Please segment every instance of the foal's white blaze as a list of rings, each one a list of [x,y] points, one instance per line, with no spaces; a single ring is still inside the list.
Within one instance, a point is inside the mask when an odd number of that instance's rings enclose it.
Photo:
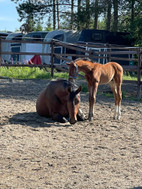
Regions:
[[[116,106],[114,116],[115,119],[120,119],[121,115],[121,107],[117,105]]]

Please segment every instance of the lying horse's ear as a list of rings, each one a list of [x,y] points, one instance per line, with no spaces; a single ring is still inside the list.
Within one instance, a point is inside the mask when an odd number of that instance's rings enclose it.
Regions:
[[[82,90],[82,86],[81,86],[74,92],[77,94]]]
[[[72,88],[71,87],[67,87],[69,88],[67,89],[70,94],[72,92]]]

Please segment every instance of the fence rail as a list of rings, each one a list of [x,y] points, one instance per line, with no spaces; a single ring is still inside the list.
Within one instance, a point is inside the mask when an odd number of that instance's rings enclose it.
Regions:
[[[142,83],[141,79],[142,63],[142,48],[138,47],[127,47],[113,46],[109,44],[98,44],[82,43],[78,43],[74,44],[53,40],[50,41],[52,42],[27,41],[19,40],[21,41],[15,40],[6,40],[0,39],[0,66],[13,67],[50,67],[51,69],[51,76],[53,77],[54,73],[54,69],[57,65],[54,64],[54,60],[55,58],[66,61],[71,61],[69,60],[71,59],[67,57],[80,58],[101,59],[101,60],[109,62],[110,61],[126,61],[133,62],[136,64],[134,65],[122,65],[124,70],[128,71],[132,71],[137,73],[137,97],[140,98],[141,94],[141,87]],[[50,61],[49,64],[34,65],[32,64],[25,64],[21,62],[17,62],[16,64],[12,64],[11,62],[5,63],[3,59],[2,60],[2,55],[35,55],[46,56],[50,57]],[[50,52],[19,52],[3,51],[2,46],[3,43],[8,43],[23,44],[21,43],[36,44],[49,45],[50,49]],[[60,47],[73,51],[73,52],[56,53],[54,49],[58,47]],[[58,65],[58,67],[62,67],[62,65]],[[127,55],[127,58],[122,56]]]

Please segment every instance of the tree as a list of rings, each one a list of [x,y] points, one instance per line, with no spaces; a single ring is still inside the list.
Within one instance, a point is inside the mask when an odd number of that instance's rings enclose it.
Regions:
[[[118,0],[113,0],[113,10],[114,8],[113,17],[113,22],[112,31],[117,32],[118,30]]]
[[[73,29],[74,16],[74,0],[71,0],[71,25],[70,23],[71,27],[69,28]]]
[[[86,29],[89,29],[90,21],[90,0],[86,0]]]
[[[95,4],[94,11],[95,9],[94,22],[94,29],[97,29],[98,27],[98,21],[99,11],[98,0],[95,0]]]
[[[81,0],[78,0],[78,4],[77,17],[77,25],[78,25],[77,29],[80,30],[81,28],[81,23],[80,19],[81,15]]]
[[[58,29],[62,28],[71,29],[75,29],[79,30],[84,29],[105,29],[111,31],[127,31],[131,33],[138,41],[142,41],[142,1],[140,0],[81,0],[25,0],[10,0],[17,3],[17,10],[20,18],[19,20],[25,22],[22,26],[22,30],[27,31],[25,32],[33,31],[35,28],[39,30],[41,24],[42,25],[43,18],[47,20],[47,25],[46,29],[50,30],[53,29]],[[38,23],[40,19],[40,24]]]
[[[32,0],[27,0],[29,1],[24,1],[18,4],[16,7],[18,13],[20,18],[19,20],[22,21],[24,21],[24,24],[22,26],[22,30],[26,31],[24,32],[29,32],[33,31],[35,26],[36,22],[38,22],[41,17],[41,14],[38,13],[41,8],[39,5],[42,4],[38,1]],[[17,0],[11,0],[14,1],[16,3],[19,1]]]
[[[43,29],[40,19],[36,24],[35,29],[33,30],[38,31],[42,31]]]
[[[113,1],[109,0],[107,2],[107,11],[106,15],[107,13],[106,20],[106,30],[110,31],[111,29],[111,15],[112,17],[111,12],[112,6],[112,2]]]
[[[126,0],[125,7],[124,6],[125,10],[125,13],[122,18],[123,22],[123,28],[126,28],[127,32],[128,31],[132,34],[135,39],[137,44],[142,45],[142,1],[140,0]]]

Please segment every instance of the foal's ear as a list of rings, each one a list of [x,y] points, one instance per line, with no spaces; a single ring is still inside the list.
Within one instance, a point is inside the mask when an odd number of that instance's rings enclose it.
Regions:
[[[65,63],[67,64],[65,65],[70,66],[70,63],[68,62]]]
[[[82,90],[82,86],[80,86],[76,91],[75,93],[77,94]]]
[[[70,62],[66,62],[66,65],[68,66],[72,65],[70,64],[75,62],[72,61]]]

